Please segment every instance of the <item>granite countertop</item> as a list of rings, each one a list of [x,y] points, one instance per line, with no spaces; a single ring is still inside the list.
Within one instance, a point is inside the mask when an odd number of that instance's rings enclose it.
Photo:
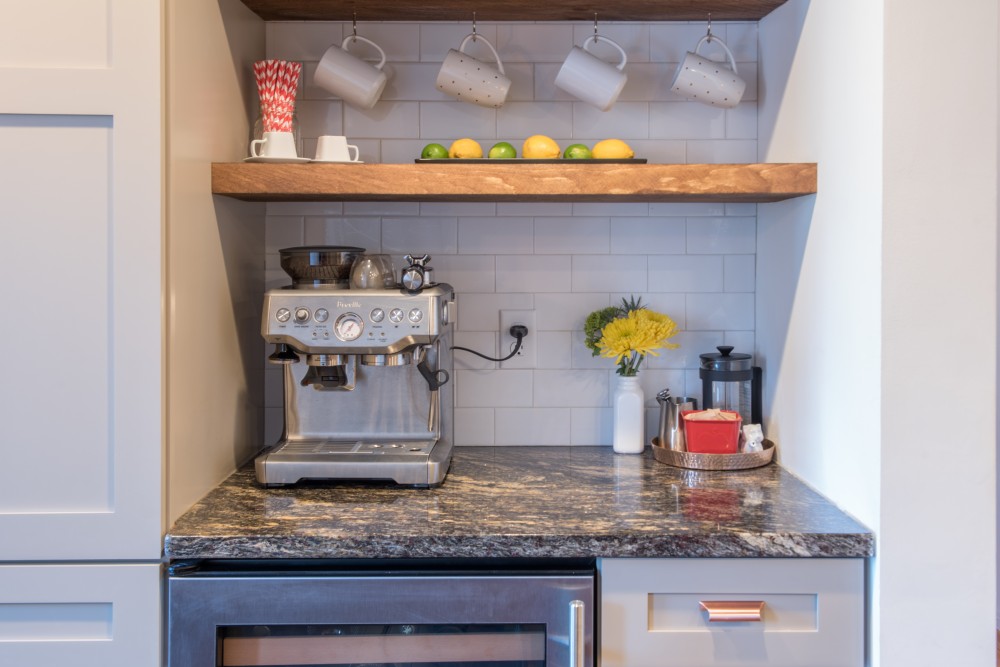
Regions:
[[[240,469],[183,515],[165,536],[165,554],[169,560],[215,558],[609,557],[867,557],[875,553],[872,533],[781,467],[773,465],[745,471],[715,472],[681,470],[656,461],[648,448],[643,455],[615,455],[610,447],[457,447],[445,484],[432,490],[359,483],[266,489],[256,484],[252,465]]]

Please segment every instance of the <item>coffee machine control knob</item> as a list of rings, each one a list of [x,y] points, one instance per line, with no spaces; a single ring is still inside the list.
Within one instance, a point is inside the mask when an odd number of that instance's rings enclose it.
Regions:
[[[297,308],[294,315],[294,318],[297,323],[304,323],[309,321],[310,315],[310,311],[306,308]]]
[[[408,316],[409,321],[414,324],[418,324],[423,318],[423,313],[420,309],[414,308],[409,311]]]
[[[291,317],[291,311],[287,308],[281,308],[277,310],[275,315],[276,319],[280,322],[287,322]]]

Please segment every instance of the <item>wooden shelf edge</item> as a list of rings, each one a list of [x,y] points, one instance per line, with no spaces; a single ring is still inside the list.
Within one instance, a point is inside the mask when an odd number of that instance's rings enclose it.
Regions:
[[[573,0],[550,0],[544,4],[526,0],[503,0],[477,5],[466,0],[369,0],[360,12],[357,2],[345,0],[242,0],[245,6],[266,21],[351,21],[356,11],[358,21],[454,21],[471,20],[472,12],[476,12],[478,21],[592,21],[595,6]],[[716,21],[758,21],[787,0],[620,0],[614,3],[603,3],[598,10],[602,21],[698,21],[706,19],[708,11]]]
[[[816,193],[817,185],[817,165],[813,163],[687,164],[658,165],[576,164],[561,160],[553,164],[494,165],[490,164],[295,164],[213,163],[212,168],[212,193],[247,201],[474,201],[683,202],[725,202],[768,203]]]

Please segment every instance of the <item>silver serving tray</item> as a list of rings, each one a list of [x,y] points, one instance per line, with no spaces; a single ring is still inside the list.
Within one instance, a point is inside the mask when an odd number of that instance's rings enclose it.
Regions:
[[[652,442],[652,449],[656,460],[675,467],[702,470],[737,470],[757,468],[771,463],[775,449],[775,442],[764,439],[762,452],[726,454],[697,453],[674,451],[660,445],[658,437],[653,437]]]

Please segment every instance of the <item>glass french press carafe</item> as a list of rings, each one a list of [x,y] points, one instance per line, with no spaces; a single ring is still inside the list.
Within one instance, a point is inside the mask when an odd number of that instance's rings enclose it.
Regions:
[[[699,375],[703,384],[703,409],[714,408],[738,412],[744,424],[762,424],[762,372],[760,367],[753,366],[752,355],[743,353],[733,353],[733,346],[717,346],[718,353],[707,353],[699,355],[701,360]]]

